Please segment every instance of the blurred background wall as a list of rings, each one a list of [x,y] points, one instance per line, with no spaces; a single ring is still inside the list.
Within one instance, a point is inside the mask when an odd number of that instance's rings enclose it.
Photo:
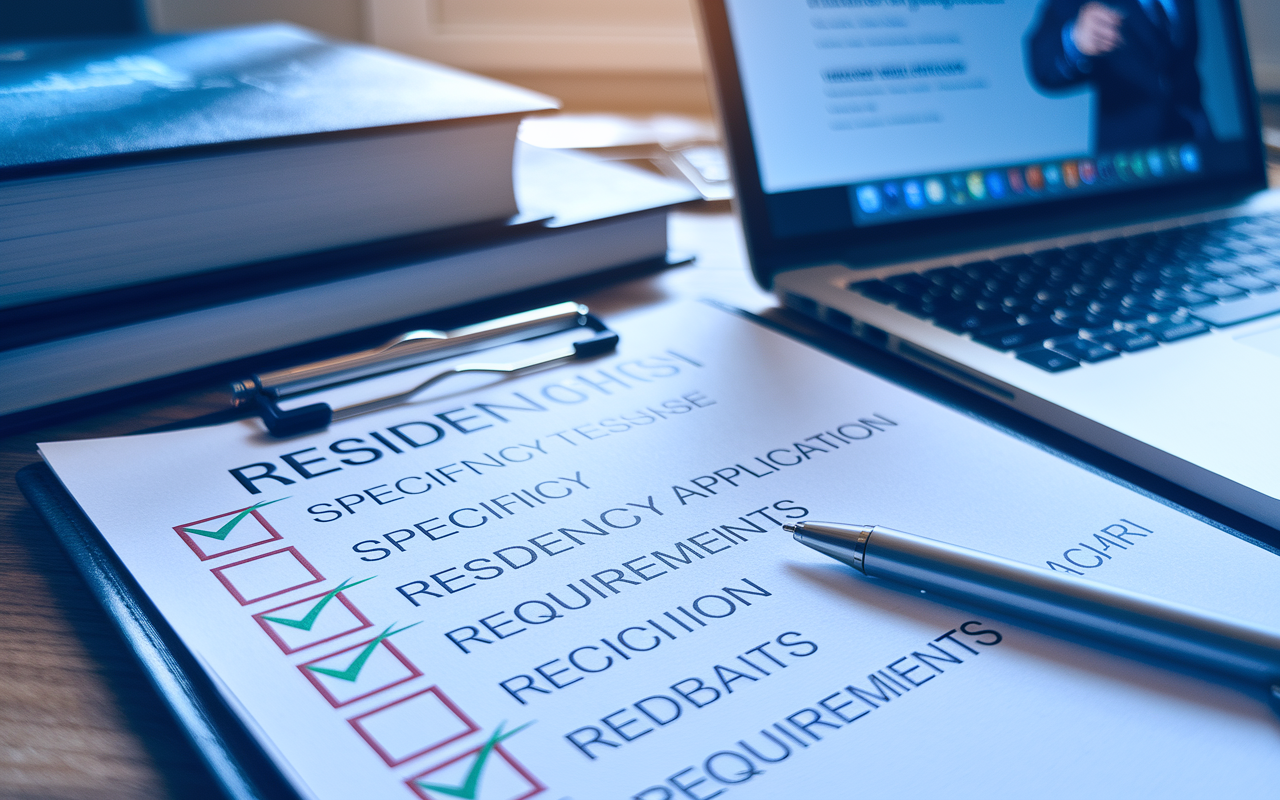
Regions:
[[[197,29],[273,19],[289,20],[346,39],[363,39],[515,82],[560,97],[568,110],[663,111],[709,114],[710,110],[689,0],[146,0],[154,29],[164,31]],[[1256,75],[1262,92],[1280,95],[1280,0],[1242,0]]]

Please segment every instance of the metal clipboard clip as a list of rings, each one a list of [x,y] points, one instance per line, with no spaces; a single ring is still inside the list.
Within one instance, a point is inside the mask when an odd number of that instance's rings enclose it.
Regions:
[[[417,330],[403,334],[378,347],[300,366],[260,374],[232,383],[234,418],[260,417],[272,437],[284,438],[325,429],[333,422],[407,403],[424,390],[452,376],[467,373],[515,374],[562,362],[586,358],[614,351],[620,338],[579,303],[566,302],[447,331]],[[409,390],[338,408],[322,402],[291,409],[280,408],[280,401],[295,396],[425,364],[580,328],[592,331],[594,335],[522,359],[500,363],[479,361],[456,364],[427,378]]]

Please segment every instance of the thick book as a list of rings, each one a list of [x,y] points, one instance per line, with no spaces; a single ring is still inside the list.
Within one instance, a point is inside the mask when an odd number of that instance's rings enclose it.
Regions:
[[[690,186],[628,166],[521,144],[517,149],[515,184],[520,204],[538,222],[514,222],[504,234],[422,252],[373,251],[363,248],[234,270],[228,279],[196,291],[169,291],[163,301],[104,302],[77,314],[51,313],[6,324],[4,311],[0,315],[0,375],[0,416],[274,351],[617,268],[666,263],[668,208],[698,198]]]
[[[502,83],[365,45],[333,41],[288,24],[269,24],[202,33],[14,45],[0,67],[0,309],[303,253],[508,217],[518,212],[512,184],[512,155],[520,116],[556,107],[550,98]]]

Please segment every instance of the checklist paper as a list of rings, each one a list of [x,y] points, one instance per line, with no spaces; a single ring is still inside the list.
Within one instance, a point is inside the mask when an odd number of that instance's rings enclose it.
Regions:
[[[1155,797],[1265,796],[1280,773],[1280,729],[1257,688],[1129,658],[894,584],[869,579],[794,542],[780,525],[805,519],[882,524],[1265,624],[1280,627],[1280,558],[1265,550],[970,418],[720,309],[686,304],[614,320],[622,340],[617,354],[508,380],[440,387],[424,399],[293,439],[271,440],[254,421],[154,435],[42,444],[40,452],[154,603],[306,797],[328,800],[548,800],[905,797]]]

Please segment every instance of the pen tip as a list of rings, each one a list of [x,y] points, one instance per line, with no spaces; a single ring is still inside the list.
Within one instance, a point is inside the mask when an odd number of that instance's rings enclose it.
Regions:
[[[790,533],[795,533],[797,530],[797,526],[792,524],[784,524],[782,527],[785,532]]]

